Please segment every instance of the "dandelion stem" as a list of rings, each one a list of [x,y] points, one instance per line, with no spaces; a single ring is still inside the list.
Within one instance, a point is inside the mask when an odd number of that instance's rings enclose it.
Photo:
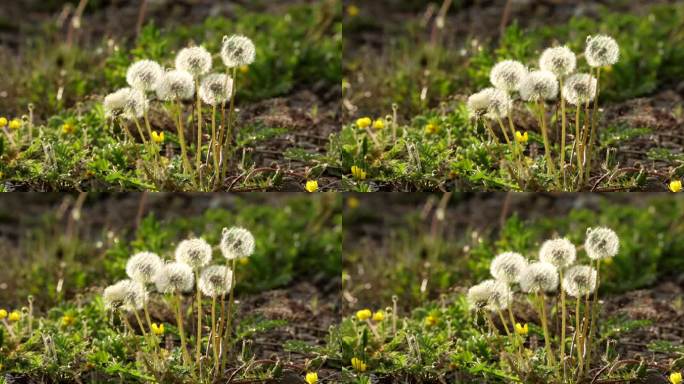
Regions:
[[[197,328],[196,351],[196,364],[200,374],[200,379],[202,375],[201,364],[202,335],[202,301],[201,292],[199,286],[199,272],[195,271],[196,298],[198,314],[197,315]]]
[[[137,128],[139,134],[144,145],[147,147],[147,141],[145,137],[142,129],[138,118],[136,117],[134,117],[134,121]]]
[[[184,130],[182,120],[183,119],[182,114],[182,107],[181,102],[177,98],[176,103],[178,119],[178,135],[181,148],[181,152],[182,160],[186,173],[192,173],[192,168],[187,154],[186,141],[185,143]]]
[[[593,334],[595,331],[595,323],[598,317],[598,292],[600,281],[600,259],[596,259],[596,287],[594,291],[592,304],[591,305],[591,311],[590,315],[591,317],[588,335],[587,363],[590,364],[591,360],[591,356],[593,345]]]
[[[562,368],[563,380],[565,380],[566,367],[565,362],[565,354],[566,324],[566,303],[565,290],[561,288],[560,292],[561,300],[561,328],[560,351],[560,361]],[[559,272],[560,274],[560,281],[563,281],[563,271],[561,268]]]
[[[511,341],[512,343],[512,336],[508,326],[503,315],[503,312],[499,309],[497,307],[497,311],[501,322],[507,335]]]
[[[225,348],[221,363],[221,371],[223,371],[230,352],[230,345],[232,333],[232,308],[234,301],[234,293],[237,279],[236,262],[236,258],[233,258],[231,267],[232,271],[232,282],[229,294],[229,299],[227,307],[227,318],[224,339]]]
[[[199,81],[197,78],[195,81],[196,98],[197,110],[197,135],[196,158],[196,167],[198,174],[201,167],[202,138],[202,105],[199,93]]]
[[[561,149],[560,158],[560,169],[562,176],[562,182],[565,190],[566,182],[565,156],[566,146],[566,121],[565,102],[565,98],[563,97],[561,91],[561,144],[560,151]],[[560,84],[560,89],[563,89],[563,81],[562,76],[559,80]]]
[[[547,353],[547,358],[552,366],[555,366],[555,360],[553,352],[551,346],[551,339],[549,334],[548,323],[546,312],[545,296],[543,292],[537,294],[539,300],[539,306],[540,314],[543,330],[545,342],[545,346]]]
[[[181,297],[180,293],[176,293],[175,299],[176,315],[177,322],[179,334],[181,341],[181,345],[184,363],[189,366],[192,360],[187,348],[186,339],[183,324],[183,319],[181,305]]]
[[[220,146],[217,135],[216,130],[216,105],[214,104],[212,108],[212,117],[211,121],[212,127],[213,155],[215,181],[218,181],[220,177],[219,162],[219,154]]]
[[[147,333],[144,326],[141,318],[137,309],[135,309],[134,312],[135,316],[144,338],[147,338]]]
[[[591,116],[591,129],[590,133],[588,153],[587,170],[587,174],[590,174],[592,166],[593,152],[594,141],[596,141],[596,135],[597,123],[596,118],[598,115],[598,100],[600,88],[599,89],[600,79],[601,67],[596,67],[596,94],[594,99],[594,103]]]
[[[223,147],[224,159],[224,163],[222,166],[221,179],[225,179],[227,168],[232,157],[233,156],[229,156],[230,152],[230,145],[232,144],[234,116],[234,109],[235,100],[237,92],[238,81],[237,74],[237,67],[234,67],[232,73],[233,82],[233,86],[230,103],[229,109],[225,143],[222,143]]]
[[[575,126],[575,138],[576,150],[577,164],[579,175],[579,185],[581,185],[581,180],[583,175],[582,160],[583,155],[581,134],[579,122],[580,116],[580,107],[579,102],[576,107]]]
[[[583,348],[582,343],[582,337],[580,317],[580,299],[579,294],[576,299],[575,327],[575,336],[577,348],[577,354],[579,365],[579,369],[581,372],[583,354],[582,352]]]
[[[212,296],[212,307],[211,311],[212,317],[212,342],[214,361],[214,367],[218,366],[219,351],[219,347],[218,343],[220,339],[217,334],[216,323],[216,296]]]
[[[546,123],[546,110],[544,101],[537,100],[536,103],[539,108],[539,112],[541,127],[542,134],[545,150],[545,155],[547,163],[547,167],[551,175],[555,174],[555,166],[552,159],[551,152],[551,148],[549,142],[548,135],[548,131]]]

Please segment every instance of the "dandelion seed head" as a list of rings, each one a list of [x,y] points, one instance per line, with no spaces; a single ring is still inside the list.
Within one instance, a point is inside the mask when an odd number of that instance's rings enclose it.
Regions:
[[[133,280],[145,284],[153,282],[156,276],[160,271],[163,266],[163,262],[157,254],[150,252],[141,252],[132,256],[128,261],[126,267],[126,274]]]
[[[175,251],[175,257],[177,262],[187,264],[193,269],[198,269],[207,265],[211,261],[212,253],[212,248],[203,238],[193,238],[181,241],[178,245]]]
[[[502,310],[507,308],[512,300],[512,294],[507,284],[496,280],[486,280],[468,289],[467,300],[471,309],[476,310],[486,309],[492,311]]]
[[[619,248],[619,239],[616,233],[611,229],[604,227],[600,227],[596,228],[591,228],[587,229],[585,244],[585,250],[591,259],[598,260],[612,257],[618,254]]]
[[[508,92],[517,91],[520,87],[521,83],[527,74],[527,70],[523,64],[514,60],[506,60],[498,63],[493,67],[490,73],[490,80],[495,88]]]
[[[251,256],[254,252],[255,248],[255,239],[251,232],[246,229],[238,227],[233,227],[229,229],[224,227],[220,246],[221,252],[225,258],[229,260],[242,258]]]
[[[130,280],[122,280],[108,287],[104,290],[103,297],[105,308],[111,310],[121,309],[130,312],[142,308],[147,298],[147,293],[144,287],[141,283]]]
[[[225,65],[230,68],[248,65],[254,62],[255,58],[255,46],[251,39],[247,37],[239,35],[234,35],[229,37],[224,36],[223,43],[220,54]]]
[[[108,118],[118,118],[133,119],[142,117],[148,106],[148,102],[146,99],[144,94],[139,90],[126,87],[118,90],[106,96],[103,103],[105,115]]]
[[[574,72],[576,65],[576,56],[567,46],[558,46],[560,47],[547,48],[542,54],[540,58],[539,65],[542,70],[549,71],[562,78]]]
[[[585,56],[588,63],[591,67],[598,67],[612,65],[616,63],[619,59],[619,45],[613,38],[605,35],[587,36],[585,52]]]
[[[491,274],[495,279],[509,284],[518,282],[522,273],[527,266],[527,261],[521,254],[513,252],[506,252],[498,255],[491,261],[490,270]]]
[[[483,116],[492,119],[497,119],[508,115],[512,107],[512,103],[510,98],[507,93],[499,89],[493,88],[486,88],[470,96],[467,102],[467,108],[471,117],[475,118],[479,118]]]
[[[195,90],[193,77],[189,72],[180,70],[170,70],[164,74],[156,89],[157,96],[162,100],[168,101],[179,100],[187,100],[193,97]]]
[[[181,49],[178,53],[175,60],[175,65],[177,70],[185,71],[196,77],[198,77],[207,73],[211,70],[212,64],[212,58],[210,53],[206,49],[201,46],[196,46],[194,47],[189,47]]]
[[[150,60],[141,60],[134,63],[128,68],[126,78],[127,82],[132,88],[141,90],[142,92],[155,90],[164,73],[160,65],[154,61]]]
[[[562,95],[571,105],[580,105],[587,102],[592,101],[596,94],[597,86],[597,80],[592,75],[582,73],[580,74],[575,74],[567,78],[562,89]]]
[[[597,273],[595,269],[591,267],[582,265],[579,265],[569,268],[563,278],[562,285],[563,290],[569,295],[573,297],[580,297],[592,292],[596,289]]]
[[[556,290],[558,286],[558,273],[557,269],[553,264],[541,261],[539,262],[531,263],[524,271],[520,280],[520,286],[523,291],[528,293],[539,292],[551,292]]]
[[[172,262],[164,265],[160,272],[155,279],[155,283],[158,291],[162,293],[176,293],[187,292],[193,289],[194,277],[192,268],[188,265],[184,263]]]
[[[210,74],[204,78],[201,84],[199,92],[200,97],[206,104],[213,105],[218,105],[230,99],[232,93],[233,81],[229,76],[222,74]]]
[[[542,70],[538,71],[531,71],[523,80],[520,87],[520,95],[523,100],[530,101],[536,101],[551,100],[556,98],[558,94],[558,82],[555,74],[549,71]]]
[[[232,272],[228,267],[215,265],[206,268],[202,271],[199,282],[199,288],[204,295],[211,297],[217,297],[226,293],[230,290],[232,283]]]
[[[558,238],[557,239],[547,240],[541,246],[539,255],[542,262],[546,262],[552,264],[558,268],[567,268],[575,262],[576,256],[576,248],[567,238]]]

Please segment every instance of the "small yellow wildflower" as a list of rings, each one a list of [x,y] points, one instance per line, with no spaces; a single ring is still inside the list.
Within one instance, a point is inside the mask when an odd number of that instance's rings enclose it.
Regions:
[[[525,144],[527,143],[529,138],[527,132],[521,133],[520,131],[516,131],[515,134],[515,141],[521,144]]]
[[[69,315],[66,315],[62,317],[62,321],[61,321],[63,326],[66,327],[73,325],[75,323],[75,319],[74,317]]]
[[[363,321],[368,319],[372,317],[372,313],[370,309],[363,309],[358,311],[357,310],[356,316],[359,320]]]
[[[312,193],[317,191],[318,189],[318,182],[315,180],[308,180],[306,183],[305,187],[306,191]]]
[[[682,184],[681,180],[674,180],[669,183],[669,190],[672,192],[680,192],[682,189]]]
[[[0,117],[0,128],[5,128],[3,127],[7,126],[8,122],[7,118],[3,117]]]
[[[238,259],[238,263],[241,265],[247,265],[249,262],[249,258],[247,257],[243,257]]]
[[[14,311],[9,314],[8,319],[11,322],[16,322],[20,320],[21,318],[21,313],[18,311]]]
[[[426,134],[434,134],[438,132],[439,131],[439,127],[437,124],[433,123],[429,123],[425,125],[424,130]]]
[[[527,336],[529,331],[529,328],[527,323],[524,324],[524,326],[519,323],[516,323],[515,326],[515,332],[520,335],[523,336]]]
[[[365,180],[367,175],[365,171],[361,168],[357,166],[352,166],[351,168],[351,172],[353,177],[358,180]]]
[[[359,9],[356,5],[352,4],[347,7],[347,13],[350,17],[354,17],[358,15],[360,11]]]
[[[152,323],[151,325],[151,329],[154,334],[158,336],[159,336],[163,335],[165,331],[163,322],[162,324]]]
[[[383,120],[382,119],[378,119],[373,122],[373,128],[379,130],[384,128],[385,126],[385,124]]]
[[[437,324],[438,320],[437,316],[429,315],[425,318],[425,325],[429,326],[433,326]]]
[[[356,124],[359,128],[364,129],[368,127],[372,124],[372,120],[368,117],[363,117],[356,120]]]
[[[14,119],[9,122],[9,128],[15,130],[20,128],[22,124],[20,119]]]
[[[151,137],[154,142],[156,143],[160,143],[164,142],[165,137],[164,136],[164,132],[162,131],[158,132],[156,131],[152,131],[151,133]]]
[[[65,134],[70,134],[74,132],[75,131],[75,127],[73,124],[69,123],[64,123],[61,128],[62,128],[62,132]]]
[[[0,320],[4,320],[8,316],[8,312],[4,309],[0,309]]]
[[[385,316],[384,312],[381,309],[373,314],[372,319],[373,321],[380,322],[384,320]]]
[[[360,206],[360,202],[357,198],[352,196],[347,199],[347,207],[352,210],[358,208],[359,204]]]
[[[669,379],[672,384],[681,384],[683,381],[682,374],[679,372],[674,372],[670,374]]]
[[[359,372],[365,372],[367,368],[367,366],[365,362],[355,357],[351,359],[351,364],[354,370],[358,371]]]
[[[305,382],[306,380],[307,384],[317,384],[318,382],[318,376],[317,372],[308,372],[305,377]]]
[[[240,66],[239,69],[242,74],[245,74],[249,72],[249,66],[247,65],[242,65],[244,66]]]

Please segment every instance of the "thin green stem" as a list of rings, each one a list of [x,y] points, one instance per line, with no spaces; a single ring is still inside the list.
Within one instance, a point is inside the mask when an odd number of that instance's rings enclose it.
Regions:
[[[237,93],[238,85],[237,71],[237,67],[235,67],[232,72],[233,86],[229,109],[225,143],[222,143],[223,147],[224,157],[224,163],[222,169],[221,179],[225,178],[227,169],[231,160],[232,156],[230,156],[230,147],[232,143],[233,139],[234,109],[235,101]]]
[[[181,348],[185,366],[190,366],[192,359],[189,352],[188,352],[186,339],[184,329],[182,311],[181,297],[180,293],[176,293],[175,300],[176,313],[176,317],[179,334],[181,341]]]
[[[597,81],[596,88],[596,93],[593,106],[591,120],[591,131],[589,141],[588,155],[587,168],[587,174],[590,174],[592,166],[594,143],[597,139],[596,137],[597,123],[596,118],[598,115],[598,102],[600,87],[600,80],[601,68],[597,66],[596,73],[596,77]]]
[[[134,117],[134,121],[137,128],[138,132],[146,148],[147,146],[147,141],[144,134],[142,129],[138,118],[136,117]]]
[[[575,139],[576,149],[577,165],[577,169],[579,173],[579,185],[581,185],[581,181],[583,173],[582,162],[583,155],[581,134],[579,120],[580,122],[580,107],[579,102],[576,108],[575,125],[576,135]]]
[[[195,80],[196,99],[197,109],[197,133],[196,156],[196,168],[199,174],[201,167],[202,138],[202,105],[199,92],[199,80]]]
[[[545,341],[545,347],[547,352],[548,358],[550,365],[555,366],[555,359],[551,345],[551,340],[549,332],[548,323],[546,313],[545,294],[543,292],[539,293],[538,292],[541,319]]]
[[[560,362],[562,369],[563,381],[565,380],[566,370],[565,352],[566,328],[566,303],[565,290],[561,288],[560,292],[561,300],[561,328],[560,351]],[[561,268],[560,273],[560,281],[563,281],[563,271]]]
[[[216,126],[216,105],[212,105],[212,117],[211,122],[212,126],[211,128],[212,132],[213,152],[214,173],[215,177],[215,181],[218,181],[220,177],[219,162],[219,153],[220,149],[219,138],[217,137]]]
[[[576,343],[577,357],[579,365],[579,369],[581,372],[583,361],[583,351],[582,353],[583,348],[582,333],[581,329],[582,329],[580,318],[580,299],[579,294],[576,298],[576,302],[575,325],[575,337]]]
[[[181,152],[182,160],[185,170],[185,172],[189,174],[192,173],[192,167],[188,157],[186,144],[184,134],[184,129],[182,121],[183,120],[182,113],[182,107],[181,103],[179,99],[177,99],[176,102],[178,122],[178,136],[181,148]]]
[[[561,140],[560,167],[564,189],[567,184],[566,177],[565,161],[566,141],[566,121],[565,102],[565,98],[563,97],[561,91]],[[560,86],[561,90],[563,86],[563,79],[559,78]]]
[[[140,328],[144,338],[146,339],[147,337],[147,333],[144,326],[141,318],[137,309],[134,310],[135,317],[138,323],[138,325]]]
[[[551,153],[551,149],[548,137],[548,131],[546,123],[546,112],[545,105],[544,101],[537,100],[536,102],[540,110],[539,112],[541,125],[542,134],[545,150],[545,155],[549,172],[553,176],[555,173],[555,166],[552,159]]]
[[[593,299],[591,307],[591,311],[590,315],[591,317],[588,335],[587,364],[590,364],[591,360],[591,356],[593,345],[593,335],[595,332],[595,323],[598,319],[598,291],[600,283],[600,258],[596,262],[596,286],[593,295]]]
[[[212,296],[212,307],[211,311],[212,317],[212,342],[214,361],[214,367],[218,367],[219,351],[219,347],[218,343],[220,342],[220,338],[217,334],[216,321],[216,296]]]
[[[221,371],[224,371],[225,365],[230,353],[231,341],[233,324],[232,323],[233,320],[232,315],[233,314],[234,294],[237,279],[236,262],[236,258],[233,258],[231,267],[232,273],[232,282],[229,294],[229,299],[227,307],[227,316],[225,333],[224,338],[225,349],[222,358],[221,367]]]
[[[202,301],[201,292],[199,286],[199,272],[195,270],[196,295],[197,311],[198,309],[197,320],[197,327],[196,350],[196,362],[197,368],[200,373],[200,379],[202,375],[201,362],[202,336]]]

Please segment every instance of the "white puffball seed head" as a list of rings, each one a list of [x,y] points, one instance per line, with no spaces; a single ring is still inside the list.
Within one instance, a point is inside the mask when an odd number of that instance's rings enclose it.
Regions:
[[[598,260],[613,257],[619,252],[619,239],[616,233],[611,229],[604,227],[599,227],[597,228],[591,228],[587,229],[585,244],[585,250],[590,258],[594,260]]]
[[[541,246],[539,255],[542,262],[546,262],[552,264],[558,268],[567,268],[575,262],[576,258],[576,248],[567,238],[559,238],[557,239],[547,240]]]
[[[490,268],[490,272],[495,279],[509,284],[518,282],[522,273],[527,266],[527,261],[523,256],[518,253],[512,252],[506,252],[498,255],[493,259]]]
[[[558,82],[555,74],[549,71],[542,70],[530,72],[523,80],[520,87],[520,95],[523,100],[530,101],[536,101],[551,100],[556,98],[558,94]]]
[[[512,300],[512,295],[508,285],[502,282],[493,280],[486,280],[468,289],[467,300],[471,309],[476,310],[486,309],[492,311],[502,310],[507,308]]]
[[[507,93],[499,89],[493,88],[486,88],[470,96],[467,102],[467,108],[469,111],[470,116],[477,119],[483,116],[492,119],[496,119],[504,117],[508,115],[512,107],[512,102]]]
[[[141,252],[132,256],[128,261],[126,267],[126,274],[133,280],[145,284],[153,282],[155,278],[163,266],[163,263],[159,256],[151,252]]]
[[[542,54],[539,61],[540,69],[554,73],[557,76],[562,78],[574,72],[576,65],[576,55],[570,49],[565,46],[558,46],[560,47],[547,48]]]
[[[496,88],[508,92],[517,91],[520,87],[521,83],[527,74],[527,70],[523,64],[514,60],[506,60],[496,64],[492,69],[490,73],[490,81]]]
[[[611,37],[604,35],[599,35],[595,36],[588,36],[586,41],[585,56],[588,64],[592,67],[598,67],[612,65],[616,63],[619,59],[619,47],[616,41]]]
[[[552,264],[543,261],[530,264],[524,271],[520,280],[520,286],[523,291],[528,293],[541,292],[551,292],[556,290],[558,286],[558,275],[557,268]]]
[[[187,264],[193,269],[198,269],[204,267],[211,261],[212,253],[212,248],[206,241],[200,238],[185,239],[179,243],[175,251],[175,257],[177,262]]]
[[[157,276],[155,283],[158,291],[162,293],[176,293],[187,292],[193,289],[194,281],[193,269],[188,265],[184,263],[172,262],[165,265]]]
[[[186,100],[193,98],[195,90],[193,77],[189,72],[180,70],[172,70],[166,72],[159,83],[156,92],[159,99],[167,101]]]
[[[218,266],[209,266],[202,271],[199,282],[199,288],[203,294],[209,297],[217,297],[225,294],[230,290],[232,283],[232,271],[228,268],[224,266]]]
[[[563,290],[569,295],[576,298],[581,297],[594,291],[596,287],[597,277],[597,273],[594,268],[587,266],[574,266],[568,270],[563,279],[562,284]]]
[[[142,284],[131,280],[122,280],[113,285],[108,287],[104,290],[103,297],[105,308],[109,310],[115,310],[119,309],[131,312],[132,311],[142,308],[147,298],[147,294]]]
[[[135,119],[143,116],[148,107],[148,103],[143,93],[139,90],[127,87],[118,90],[106,96],[103,103],[104,110],[106,118],[116,118]]]
[[[214,106],[229,100],[232,94],[233,81],[229,76],[222,74],[211,74],[204,78],[201,84],[199,92],[200,97],[204,103]]]
[[[196,77],[198,77],[207,73],[211,70],[212,62],[211,54],[204,48],[200,46],[184,48],[176,55],[175,64],[177,70],[185,71]]]
[[[134,63],[128,68],[126,78],[127,82],[132,88],[140,90],[144,92],[149,91],[153,91],[157,87],[159,82],[162,78],[164,73],[160,65],[154,61],[148,60],[141,60]]]
[[[224,35],[223,42],[220,54],[224,63],[228,68],[232,68],[240,66],[248,65],[254,62],[255,58],[255,46],[251,39],[240,35],[235,35],[228,37]]]
[[[220,246],[221,252],[225,258],[229,260],[242,258],[251,256],[254,252],[255,248],[255,239],[251,232],[246,229],[238,227],[233,227],[229,229],[224,227]]]
[[[592,101],[596,94],[597,88],[597,79],[590,75],[582,73],[569,76],[563,86],[562,93],[563,97],[572,105],[581,105],[587,102]]]

